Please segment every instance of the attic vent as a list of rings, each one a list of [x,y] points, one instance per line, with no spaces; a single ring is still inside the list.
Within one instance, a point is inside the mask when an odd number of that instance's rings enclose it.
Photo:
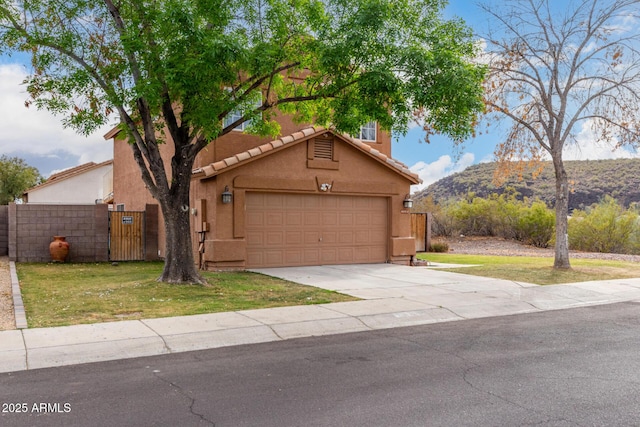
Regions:
[[[333,140],[329,139],[316,139],[314,142],[314,159],[324,159],[333,160]]]

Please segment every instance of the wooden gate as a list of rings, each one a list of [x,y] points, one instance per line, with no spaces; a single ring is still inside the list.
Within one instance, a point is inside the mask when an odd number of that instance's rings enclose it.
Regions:
[[[144,260],[144,212],[122,211],[112,211],[109,215],[109,259],[112,261],[127,261]]]
[[[412,236],[415,240],[416,252],[426,252],[429,250],[431,243],[431,213],[413,213],[411,216],[411,220]]]

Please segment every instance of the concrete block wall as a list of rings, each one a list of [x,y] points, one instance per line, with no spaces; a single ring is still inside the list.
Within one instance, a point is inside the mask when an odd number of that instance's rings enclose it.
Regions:
[[[4,256],[8,255],[8,206],[3,204],[0,208],[0,256]]]
[[[67,258],[67,262],[93,262],[108,261],[108,208],[107,204],[87,205],[46,205],[26,204],[22,205],[10,204],[9,209],[9,224],[8,228],[9,242],[9,260],[20,262],[50,262],[49,245],[53,240],[54,235],[65,236],[70,245],[70,251]]]

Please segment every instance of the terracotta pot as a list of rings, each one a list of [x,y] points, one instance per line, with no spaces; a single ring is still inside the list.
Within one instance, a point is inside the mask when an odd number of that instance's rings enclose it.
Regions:
[[[69,244],[66,240],[66,236],[53,236],[54,240],[50,243],[49,248],[51,258],[53,262],[64,262],[69,252]]]

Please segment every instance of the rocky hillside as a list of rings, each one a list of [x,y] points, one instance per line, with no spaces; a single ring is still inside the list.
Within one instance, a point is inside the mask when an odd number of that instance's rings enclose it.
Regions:
[[[599,201],[606,195],[612,196],[627,207],[633,202],[640,202],[640,159],[618,159],[614,160],[578,161],[565,161],[570,183],[569,210],[577,208],[581,209]],[[499,188],[492,183],[496,163],[485,163],[472,166],[459,173],[441,179],[413,197],[417,201],[431,195],[436,202],[465,195],[471,192],[483,198],[493,193],[502,194],[507,187],[512,187],[519,193],[519,197],[539,198],[552,207],[555,200],[555,181],[553,167],[549,161],[538,178],[533,179],[530,173],[525,175],[521,181],[514,177]]]

